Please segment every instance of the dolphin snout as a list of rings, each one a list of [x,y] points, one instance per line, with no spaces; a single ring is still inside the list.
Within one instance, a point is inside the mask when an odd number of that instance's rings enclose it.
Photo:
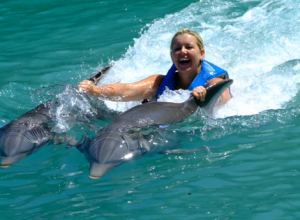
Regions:
[[[9,160],[11,159],[2,156],[1,160],[0,158],[1,163],[0,164],[0,168],[5,169],[9,168],[13,163],[13,162]]]
[[[25,156],[26,158],[26,154],[18,154],[20,155],[10,156],[6,156],[0,155],[2,156],[1,159],[0,168],[6,169],[10,167],[12,165],[23,159]]]
[[[94,176],[89,175],[89,178],[95,180],[97,180],[101,178],[101,175],[100,177]]]
[[[4,169],[8,169],[11,165],[0,165],[0,168]]]
[[[116,167],[122,163],[111,163],[103,164],[95,163],[91,163],[90,169],[90,173],[89,178],[92,179],[99,179],[103,177],[106,174]]]

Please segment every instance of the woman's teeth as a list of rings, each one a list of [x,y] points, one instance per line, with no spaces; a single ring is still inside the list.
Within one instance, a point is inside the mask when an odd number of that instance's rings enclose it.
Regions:
[[[190,60],[188,59],[182,59],[178,62],[180,62],[180,64],[184,64],[189,63]]]

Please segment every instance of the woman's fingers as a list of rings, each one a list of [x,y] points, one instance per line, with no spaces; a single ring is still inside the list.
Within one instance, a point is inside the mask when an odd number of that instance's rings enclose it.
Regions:
[[[78,88],[86,91],[90,93],[92,93],[94,84],[92,82],[88,80],[85,80],[81,82],[80,83],[78,86]]]
[[[201,100],[199,101],[204,101],[205,99],[206,93],[206,89],[204,87],[200,86],[192,90],[191,94],[197,99]]]

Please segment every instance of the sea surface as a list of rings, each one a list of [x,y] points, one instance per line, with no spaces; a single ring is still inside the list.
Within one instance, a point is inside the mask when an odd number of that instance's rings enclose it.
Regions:
[[[294,0],[151,0],[92,0],[88,1],[72,0],[68,1],[48,0],[0,0],[0,127],[19,117],[39,104],[55,98],[60,99],[60,105],[55,111],[57,118],[53,125],[53,132],[64,135],[69,134],[79,138],[83,134],[94,136],[117,115],[140,103],[136,102],[123,103],[99,100],[87,96],[76,89],[77,84],[107,65],[114,63],[110,71],[101,79],[100,84],[119,82],[133,82],[154,74],[165,74],[171,66],[169,46],[172,37],[179,29],[186,28],[197,31],[204,39],[206,50],[206,59],[227,70],[234,82],[231,88],[233,98],[227,105],[215,109],[211,118],[200,111],[189,119],[168,128],[170,132],[176,132],[174,147],[182,149],[195,149],[210,146],[203,151],[181,155],[150,154],[124,164],[98,180],[89,180],[89,165],[84,156],[75,148],[68,149],[66,144],[57,145],[51,144],[7,169],[0,169],[0,219],[58,219],[96,219],[140,220],[169,219],[223,219],[284,220],[300,219],[300,38],[300,0]],[[182,93],[165,95],[164,100],[180,102],[186,94]],[[102,115],[97,120],[93,116],[98,114]]]

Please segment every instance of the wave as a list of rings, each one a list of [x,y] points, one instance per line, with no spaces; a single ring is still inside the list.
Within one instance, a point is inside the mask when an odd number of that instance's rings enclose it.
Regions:
[[[217,119],[236,115],[252,115],[270,109],[281,109],[294,98],[298,91],[299,77],[299,66],[300,51],[295,49],[300,46],[298,38],[300,31],[299,16],[298,3],[291,1],[249,1],[234,2],[225,1],[202,1],[192,4],[183,10],[173,14],[167,15],[162,19],[158,19],[147,25],[141,30],[140,37],[134,40],[134,45],[130,47],[121,59],[114,61],[115,65],[109,73],[100,83],[105,84],[119,82],[133,82],[154,74],[166,74],[171,65],[169,46],[172,37],[179,29],[184,28],[195,30],[203,37],[206,48],[206,59],[228,70],[230,77],[235,80],[231,90],[234,97],[230,103],[216,113]],[[106,102],[110,108],[120,111],[123,111],[139,103],[122,103]]]

